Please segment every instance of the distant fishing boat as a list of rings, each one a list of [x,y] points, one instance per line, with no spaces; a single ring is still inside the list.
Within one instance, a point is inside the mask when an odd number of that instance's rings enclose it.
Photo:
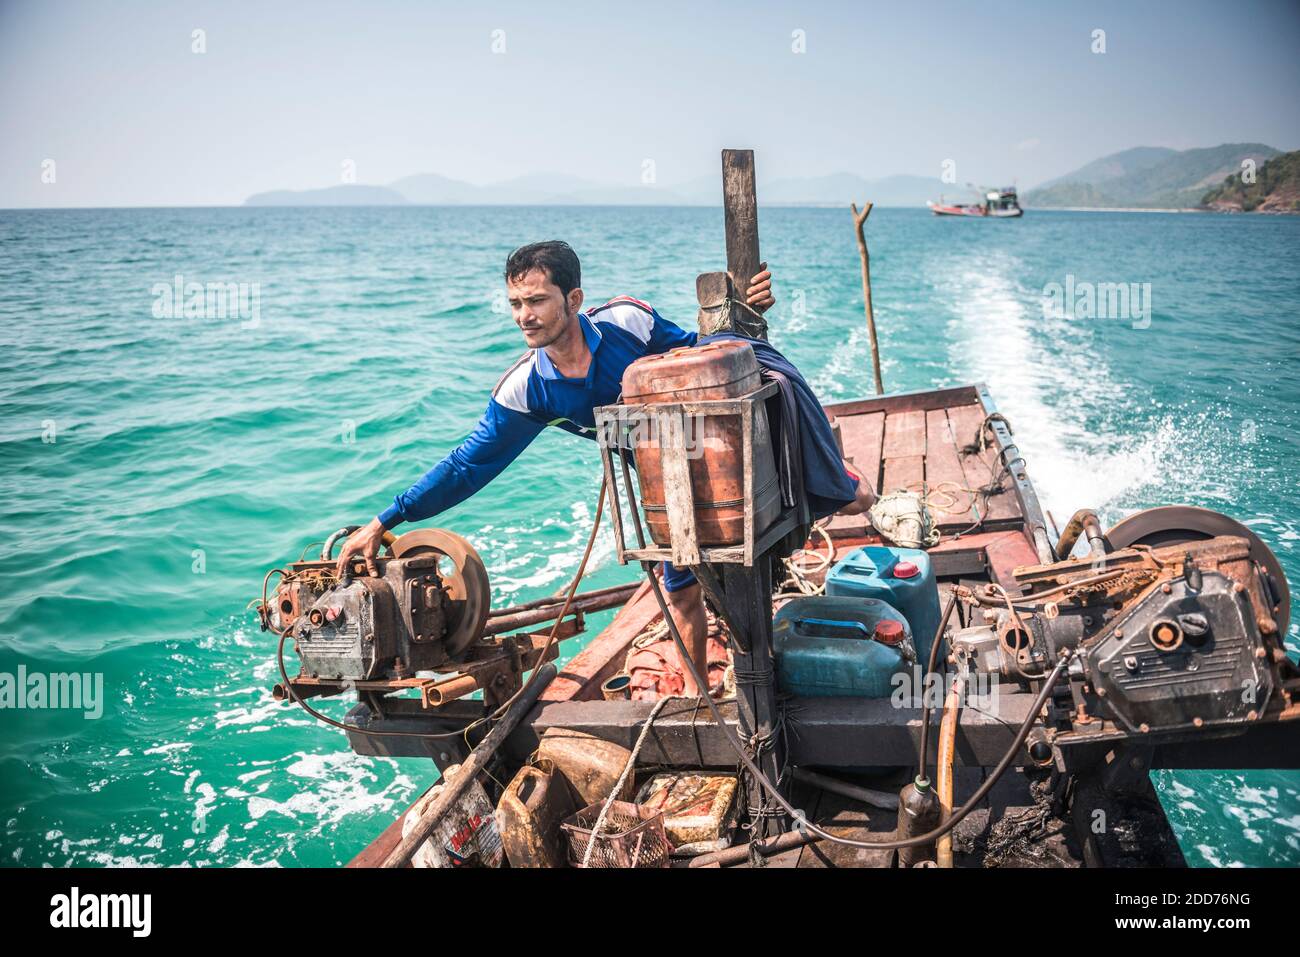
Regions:
[[[982,202],[969,204],[945,204],[941,196],[940,202],[928,202],[927,205],[935,215],[995,218],[1017,218],[1023,216],[1023,209],[1019,206],[1017,192],[1015,187],[984,191]]]

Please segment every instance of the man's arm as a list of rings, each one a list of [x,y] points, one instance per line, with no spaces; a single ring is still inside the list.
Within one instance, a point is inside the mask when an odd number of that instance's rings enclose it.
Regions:
[[[377,517],[385,529],[391,529],[405,521],[419,521],[433,516],[460,503],[480,490],[505,469],[526,448],[545,426],[528,415],[505,407],[493,399],[489,399],[488,407],[474,431],[454,450],[406,491],[396,496],[393,503]]]
[[[419,521],[433,516],[465,500],[484,487],[511,463],[546,426],[528,414],[511,409],[490,398],[487,409],[473,432],[461,444],[408,489],[396,497],[391,505],[367,525],[348,538],[339,554],[338,567],[340,576],[349,560],[358,555],[364,557],[373,575],[378,573],[373,561],[386,531],[406,521]]]

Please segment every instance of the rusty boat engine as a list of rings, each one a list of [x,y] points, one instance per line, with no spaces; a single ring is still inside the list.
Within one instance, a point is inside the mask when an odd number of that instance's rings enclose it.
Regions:
[[[1249,529],[1222,515],[1202,509],[1175,507],[1149,510],[1120,523],[1105,536],[1093,536],[1090,555],[1015,570],[1019,595],[994,585],[969,588],[969,600],[984,608],[984,622],[954,633],[953,648],[974,670],[1025,683],[1043,674],[1067,651],[1075,655],[1050,707],[1049,733],[1038,740],[1054,744],[1130,736],[1198,734],[1203,731],[1236,729],[1291,708],[1290,688],[1296,673],[1283,644],[1289,620],[1288,586],[1274,555]],[[1065,554],[1074,540],[1062,539]]]
[[[418,671],[450,671],[468,655],[487,618],[490,595],[485,566],[475,550],[463,538],[445,530],[416,530],[390,542],[387,554],[375,558],[380,576],[369,576],[360,560],[338,577],[331,554],[335,541],[350,530],[342,529],[327,541],[318,560],[296,562],[286,568],[273,596],[266,601],[261,610],[264,627],[291,638],[305,678],[336,681],[377,681],[408,678]]]

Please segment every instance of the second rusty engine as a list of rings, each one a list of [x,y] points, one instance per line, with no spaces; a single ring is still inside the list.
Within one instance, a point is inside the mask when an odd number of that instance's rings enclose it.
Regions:
[[[1282,686],[1295,671],[1283,644],[1290,609],[1285,579],[1275,557],[1252,532],[1224,516],[1201,509],[1171,508],[1143,512],[1112,530],[1103,549],[1099,541],[1090,556],[1015,570],[1020,594],[1010,594],[997,586],[978,586],[971,594],[985,609],[985,623],[956,632],[953,643],[979,670],[1028,681],[1042,674],[1067,649],[1078,652],[1067,674],[1069,695],[1054,702],[1054,711],[1074,734],[1101,735],[1181,732],[1238,727],[1288,705]]]

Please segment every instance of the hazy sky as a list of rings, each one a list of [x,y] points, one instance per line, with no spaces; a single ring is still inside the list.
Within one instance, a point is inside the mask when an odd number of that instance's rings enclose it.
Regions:
[[[1091,3],[762,2],[512,3],[143,2],[0,0],[0,206],[236,204],[259,190],[337,185],[345,159],[354,162],[357,182],[382,184],[415,172],[434,172],[479,184],[543,170],[635,186],[645,159],[653,159],[663,186],[716,173],[720,146],[757,148],[760,179],[851,171],[869,178],[897,173],[939,176],[944,159],[955,159],[959,181],[1035,183],[1117,150],[1145,144],[1178,148],[1259,141],[1284,149],[1300,148],[1300,6],[1296,0]],[[55,160],[55,183],[42,183],[42,163]],[[1091,52],[1096,29],[1105,30],[1106,53]],[[193,53],[195,29],[205,30],[206,53]]]

